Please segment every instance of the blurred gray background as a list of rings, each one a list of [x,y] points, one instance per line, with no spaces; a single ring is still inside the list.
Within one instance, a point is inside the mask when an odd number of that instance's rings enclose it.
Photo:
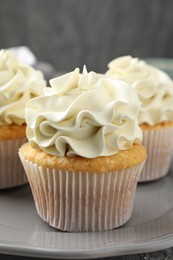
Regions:
[[[107,63],[115,57],[129,54],[140,57],[173,57],[173,0],[73,0],[0,0],[0,48],[4,48],[21,45],[28,45],[39,59],[53,64],[57,71],[72,71],[76,66],[82,68],[85,63],[89,70],[94,70],[98,72],[103,72],[107,70]]]

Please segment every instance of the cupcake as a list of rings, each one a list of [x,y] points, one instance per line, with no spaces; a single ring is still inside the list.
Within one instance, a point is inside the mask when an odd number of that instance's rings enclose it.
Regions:
[[[17,186],[26,183],[27,179],[20,161],[18,155],[18,150],[21,145],[26,142],[26,136],[25,132],[26,128],[25,117],[25,106],[28,100],[34,97],[41,95],[46,84],[44,80],[41,72],[37,71],[30,67],[26,65],[20,63],[16,56],[11,52],[6,50],[1,50],[0,53],[0,162],[0,189],[8,188]]]
[[[131,85],[131,86],[136,92],[142,104],[138,119],[139,117],[139,123],[143,131],[143,143],[146,148],[148,156],[147,157],[147,161],[141,173],[139,181],[142,182],[155,180],[165,176],[169,169],[172,157],[173,141],[173,82],[169,76],[164,72],[156,68],[137,58],[133,58],[130,56],[126,56],[115,59],[108,64],[109,69],[106,74],[113,77],[124,81]]]
[[[28,102],[26,108],[27,135],[29,142],[23,145],[19,151],[19,155],[27,175],[33,195],[37,211],[41,218],[52,226],[63,231],[79,232],[109,230],[120,226],[127,222],[131,215],[137,182],[146,157],[145,148],[140,144],[142,140],[142,132],[138,124],[138,113],[140,109],[140,102],[135,92],[127,84],[117,80],[115,81],[93,72],[88,73],[85,68],[81,75],[78,68],[72,72],[51,80],[50,82],[51,88],[44,88],[44,96],[38,97]]]

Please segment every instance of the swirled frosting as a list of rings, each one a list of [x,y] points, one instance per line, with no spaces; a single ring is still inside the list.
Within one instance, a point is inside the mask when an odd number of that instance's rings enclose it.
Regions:
[[[139,123],[141,124],[146,123],[150,125],[155,125],[155,124],[167,121],[173,121],[173,82],[169,76],[164,72],[154,67],[149,65],[144,61],[140,60],[137,58],[133,58],[130,56],[124,56],[114,60],[108,64],[109,69],[106,74],[107,75],[112,76],[118,79],[125,81],[133,87],[137,93],[142,104],[141,109],[139,115]]]
[[[27,135],[29,141],[33,148],[39,148],[49,154],[60,156],[73,156],[78,155],[87,158],[94,158],[98,156],[108,156],[116,153],[120,150],[125,150],[131,148],[135,142],[142,142],[142,133],[139,127],[137,118],[140,107],[140,102],[135,92],[127,84],[117,80],[115,81],[105,76],[100,75],[93,72],[87,72],[85,68],[81,75],[78,68],[72,72],[51,80],[50,82],[51,88],[44,88],[44,96],[38,97],[28,102],[26,109]]]
[[[46,83],[41,72],[33,69],[33,68],[21,63],[17,58],[11,51],[5,50],[1,50],[0,53],[0,125],[9,125],[13,124],[20,125],[25,123],[25,106],[28,100],[39,95],[43,94],[43,89],[46,85]]]

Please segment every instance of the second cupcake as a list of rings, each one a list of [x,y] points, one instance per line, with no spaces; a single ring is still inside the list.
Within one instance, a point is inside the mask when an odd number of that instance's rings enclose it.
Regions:
[[[109,76],[113,76],[116,80],[119,79],[128,83],[136,92],[142,104],[139,116],[139,123],[143,131],[144,138],[143,139],[143,143],[147,150],[147,154],[148,154],[146,163],[142,171],[139,181],[149,181],[158,179],[165,176],[168,172],[172,158],[173,144],[173,82],[167,74],[137,58],[133,58],[130,56],[125,56],[116,59],[109,63],[109,69],[106,74]]]
[[[22,166],[18,157],[18,149],[26,140],[25,107],[27,101],[34,97],[38,96],[43,94],[43,87],[45,87],[46,83],[41,72],[37,71],[30,67],[20,62],[17,58],[11,51],[5,50],[1,50],[0,53],[0,162],[0,189],[15,187],[23,184],[27,182],[27,179],[24,173]]]

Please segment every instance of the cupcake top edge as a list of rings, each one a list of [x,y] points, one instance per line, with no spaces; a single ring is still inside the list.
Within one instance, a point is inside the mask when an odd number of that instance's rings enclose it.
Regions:
[[[51,87],[44,88],[43,95],[33,99],[28,102],[26,108],[27,138],[33,148],[38,148],[51,155],[72,157],[76,155],[87,158],[94,158],[100,156],[109,156],[115,154],[121,150],[131,149],[134,143],[142,143],[142,132],[138,124],[138,115],[141,104],[137,95],[127,84],[119,80],[113,80],[105,75],[98,74],[94,72],[87,72],[86,67],[81,74],[77,67],[74,71],[53,79],[50,82]]]
[[[9,50],[0,50],[0,126],[9,125],[22,125],[25,121],[25,111],[24,111],[27,101],[34,97],[36,97],[43,94],[43,89],[46,85],[46,82],[41,71],[38,71],[31,67],[21,62],[13,52]]]
[[[105,74],[109,76],[117,79],[122,80],[130,85],[136,92],[142,104],[141,109],[139,115],[139,124],[147,124],[151,126],[161,123],[169,121],[173,121],[173,105],[172,107],[173,99],[173,82],[171,78],[163,71],[155,67],[148,64],[144,61],[130,56],[123,56],[111,61],[108,65],[108,70]]]
[[[140,144],[134,144],[131,150],[120,151],[113,155],[108,157],[104,156],[102,157],[90,158],[90,159],[79,156],[72,157],[51,155],[47,154],[41,150],[34,149],[29,143],[25,143],[19,150],[19,156],[23,159],[28,161],[31,163],[36,164],[42,167],[45,167],[51,169],[58,169],[62,171],[65,171],[79,173],[108,173],[131,168],[139,165],[145,161],[147,156],[146,154],[146,150],[144,146]]]

